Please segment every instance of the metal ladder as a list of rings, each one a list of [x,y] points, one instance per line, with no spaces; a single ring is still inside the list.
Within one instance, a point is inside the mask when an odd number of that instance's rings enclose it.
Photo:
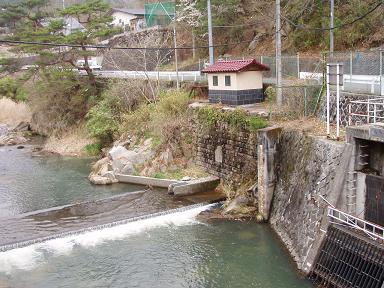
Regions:
[[[346,203],[347,209],[347,213],[354,215],[356,215],[356,200],[357,180],[357,173],[358,172],[354,171],[352,172],[348,172],[347,184]]]

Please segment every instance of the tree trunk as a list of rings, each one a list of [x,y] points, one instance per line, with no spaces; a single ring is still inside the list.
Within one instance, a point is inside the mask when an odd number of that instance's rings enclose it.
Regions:
[[[90,84],[96,88],[96,80],[95,76],[92,71],[92,70],[89,65],[88,57],[89,56],[85,54],[83,57],[84,57],[84,67],[83,67],[87,74],[89,79]],[[85,46],[82,46],[82,51],[86,52],[87,51]]]

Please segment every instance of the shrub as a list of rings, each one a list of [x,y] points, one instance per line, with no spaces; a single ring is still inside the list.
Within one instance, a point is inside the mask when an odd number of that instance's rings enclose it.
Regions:
[[[85,147],[85,151],[87,155],[92,156],[96,156],[100,154],[102,148],[100,143],[94,143],[90,144],[87,144]]]
[[[230,131],[236,131],[240,128],[248,129],[253,132],[259,129],[264,128],[268,126],[268,122],[261,118],[254,116],[249,116],[244,110],[240,109],[236,109],[233,111],[224,111],[217,107],[211,107],[204,107],[199,109],[198,114],[199,120],[203,127],[210,129],[214,127],[217,122],[224,122],[228,124]]]
[[[40,71],[37,77],[38,80],[32,86],[30,92],[29,102],[32,108],[33,115],[32,120],[32,125],[37,132],[44,135],[52,135],[59,136],[73,127],[83,120],[88,111],[91,100],[98,100],[97,92],[93,87],[89,86],[87,82],[74,72],[66,70],[60,70],[53,68],[48,68],[45,70]]]
[[[123,124],[120,128],[120,132],[133,134],[139,137],[150,137],[158,139],[156,144],[159,146],[162,144],[180,142],[182,137],[189,134],[190,124],[188,110],[188,106],[190,99],[187,93],[183,91],[169,90],[169,91],[161,93],[158,102],[147,104],[142,104],[135,110],[123,116]]]
[[[262,129],[268,126],[268,122],[264,119],[255,116],[251,116],[253,117],[250,117],[248,122],[249,126],[249,129],[252,131],[256,131],[260,129]]]
[[[27,95],[23,88],[22,87],[20,81],[14,79],[8,76],[7,76],[0,79],[0,96],[4,96],[11,99],[16,102],[22,102],[27,100]]]
[[[87,115],[87,122],[86,126],[88,131],[91,136],[99,140],[102,145],[108,144],[112,142],[114,133],[118,130],[118,126],[117,122],[114,117],[113,112],[111,108],[106,100],[103,100],[92,108],[90,110]]]

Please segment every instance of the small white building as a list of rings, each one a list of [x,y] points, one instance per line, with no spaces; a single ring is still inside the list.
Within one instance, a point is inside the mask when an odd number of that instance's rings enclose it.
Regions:
[[[262,71],[268,71],[269,67],[265,66],[254,59],[249,59],[245,60],[240,60],[220,61],[209,66],[201,72],[208,74],[209,100],[212,103],[219,103],[231,105],[241,105],[257,103],[264,101],[263,84],[263,78]]]
[[[117,8],[113,8],[112,11],[112,15],[113,19],[112,24],[116,27],[120,27],[124,29],[124,31],[139,31],[145,28],[145,21],[144,17],[145,13],[145,9],[135,9]]]

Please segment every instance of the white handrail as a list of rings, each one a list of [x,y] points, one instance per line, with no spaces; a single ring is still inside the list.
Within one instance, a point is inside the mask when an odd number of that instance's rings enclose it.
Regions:
[[[367,124],[380,122],[384,122],[380,120],[384,118],[384,98],[379,97],[377,98],[362,100],[351,101],[348,105],[348,125],[353,125],[352,121],[354,116],[354,118],[359,117],[366,120]],[[357,107],[353,107],[354,104]],[[371,121],[372,119],[373,117],[373,121]]]
[[[378,239],[384,240],[384,227],[382,227],[378,225],[368,221],[358,218],[347,213],[341,211],[335,208],[329,206],[327,215],[331,218],[336,220],[342,223],[346,224],[351,227],[359,230],[369,235],[375,239],[380,238]]]

